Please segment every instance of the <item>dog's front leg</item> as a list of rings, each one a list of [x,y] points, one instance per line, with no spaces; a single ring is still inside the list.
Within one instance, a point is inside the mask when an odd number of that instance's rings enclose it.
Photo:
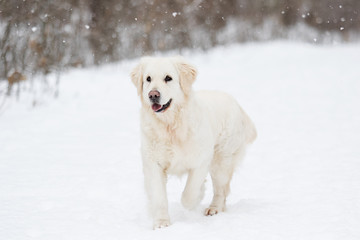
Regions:
[[[170,220],[168,212],[168,203],[166,189],[167,176],[164,170],[160,166],[160,165],[153,161],[144,161],[143,167],[144,173],[145,187],[149,202],[149,206],[153,219],[153,229],[159,228],[166,227],[170,225]]]
[[[184,207],[191,210],[197,206],[203,198],[205,189],[204,184],[208,171],[208,164],[204,164],[199,167],[194,169],[190,169],[186,185],[184,190],[182,194],[182,198],[181,201]]]

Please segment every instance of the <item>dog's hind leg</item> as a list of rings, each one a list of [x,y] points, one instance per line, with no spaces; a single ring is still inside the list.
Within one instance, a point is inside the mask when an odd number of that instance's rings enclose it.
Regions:
[[[214,195],[211,203],[209,207],[205,209],[204,215],[211,216],[216,214],[222,211],[225,211],[226,199],[230,192],[230,182],[235,169],[239,162],[243,157],[244,153],[244,149],[239,149],[238,151],[230,156],[223,156],[219,154],[216,154],[213,161],[211,166],[210,173],[212,179]]]

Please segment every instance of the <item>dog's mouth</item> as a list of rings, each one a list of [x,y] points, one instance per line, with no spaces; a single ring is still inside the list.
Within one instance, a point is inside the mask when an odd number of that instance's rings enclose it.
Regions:
[[[155,112],[160,113],[158,112],[163,112],[168,108],[169,108],[170,105],[172,101],[172,99],[170,99],[166,104],[162,105],[158,104],[159,103],[154,103],[152,106],[152,110]]]

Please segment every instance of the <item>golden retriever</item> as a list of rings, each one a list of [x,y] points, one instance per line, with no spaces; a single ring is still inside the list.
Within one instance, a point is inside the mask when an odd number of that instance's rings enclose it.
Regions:
[[[205,209],[205,215],[213,215],[225,210],[225,202],[230,190],[229,185],[235,168],[244,156],[246,145],[252,143],[257,135],[254,125],[248,116],[233,98],[227,94],[216,91],[204,91],[194,92],[191,87],[197,76],[197,70],[181,57],[144,57],[131,73],[131,79],[135,86],[142,103],[141,114],[141,148],[145,186],[154,228],[168,227],[170,223],[166,190],[167,174],[179,175],[188,174],[186,185],[182,195],[181,202],[185,208],[192,209],[202,200],[204,193],[204,182],[208,172],[211,175],[214,193],[213,199],[209,207]]]

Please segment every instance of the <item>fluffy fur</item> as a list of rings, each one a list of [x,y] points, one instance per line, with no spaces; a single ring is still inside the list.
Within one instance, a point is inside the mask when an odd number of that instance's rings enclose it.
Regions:
[[[197,72],[195,68],[180,57],[164,58],[144,57],[131,73],[132,81],[136,87],[142,103],[141,114],[141,120],[142,144],[141,149],[146,193],[148,197],[150,211],[154,221],[152,227],[157,228],[165,227],[170,225],[166,188],[167,174],[179,175],[188,174],[187,182],[183,192],[181,202],[186,209],[193,209],[201,200],[204,193],[204,182],[206,177],[209,172],[212,178],[214,193],[213,199],[209,207],[205,209],[205,215],[213,215],[225,210],[225,202],[230,190],[229,184],[235,168],[244,156],[246,145],[254,141],[257,134],[253,123],[234,98],[222,92],[210,91],[193,92],[191,86],[196,78]],[[160,92],[159,105],[163,106],[171,100],[170,106],[162,112],[155,112],[152,107],[153,103],[149,97],[149,92],[155,90]],[[166,76],[171,77],[171,81],[165,81]]]

